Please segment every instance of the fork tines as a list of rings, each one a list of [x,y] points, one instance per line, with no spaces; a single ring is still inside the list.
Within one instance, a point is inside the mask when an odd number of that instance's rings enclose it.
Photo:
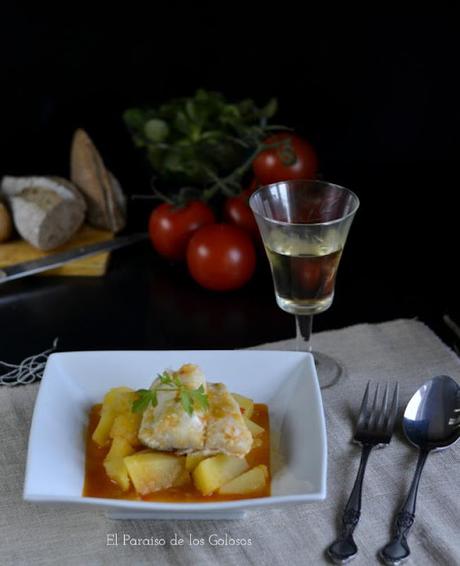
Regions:
[[[398,409],[399,383],[394,384],[390,405],[388,402],[389,398],[389,386],[386,384],[379,402],[379,384],[376,385],[372,403],[369,407],[371,383],[368,382],[363,397],[354,437],[354,441],[361,443],[374,444],[387,444],[390,442],[396,419]]]

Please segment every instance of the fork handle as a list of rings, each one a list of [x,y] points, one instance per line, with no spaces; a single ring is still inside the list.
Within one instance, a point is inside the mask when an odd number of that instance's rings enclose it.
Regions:
[[[396,565],[410,556],[410,550],[407,541],[407,537],[415,519],[416,501],[419,483],[422,471],[426,461],[429,451],[425,450],[420,450],[416,468],[408,495],[403,506],[396,516],[394,527],[394,534],[392,540],[380,551],[380,555],[386,565]]]
[[[342,515],[342,528],[339,538],[329,546],[328,551],[329,556],[335,563],[340,564],[347,562],[353,558],[357,554],[358,550],[353,538],[353,533],[359,521],[361,511],[362,485],[368,459],[373,446],[368,444],[363,444],[362,449],[359,467],[354,485]]]

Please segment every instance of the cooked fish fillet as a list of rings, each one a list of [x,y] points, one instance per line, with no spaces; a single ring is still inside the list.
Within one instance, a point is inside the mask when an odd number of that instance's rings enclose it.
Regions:
[[[157,395],[158,403],[156,407],[149,406],[144,412],[138,436],[143,444],[155,450],[166,451],[175,451],[181,454],[195,452],[199,452],[206,455],[220,453],[243,457],[250,451],[253,442],[252,435],[244,421],[238,404],[223,383],[206,383],[204,375],[198,366],[187,364],[174,374],[190,389],[196,389],[203,385],[208,397],[209,409],[205,411],[195,408],[191,416],[186,413],[175,391],[158,391]],[[161,383],[159,378],[153,382],[151,388],[157,388]]]
[[[145,445],[155,450],[166,451],[179,451],[186,452],[200,450],[204,448],[206,421],[204,411],[195,409],[191,417],[185,412],[179,399],[176,399],[176,391],[158,391],[157,395],[158,403],[156,407],[149,406],[144,412],[138,436],[140,441]],[[196,366],[191,364],[185,364],[176,374],[189,389],[195,389],[202,385],[206,388],[206,383],[203,372]],[[153,383],[151,389],[156,387],[161,383],[158,377]]]
[[[208,383],[207,391],[209,406],[207,417],[206,435],[204,448],[204,452],[209,453],[221,453],[241,457],[245,456],[251,449],[253,440],[252,435],[243,419],[238,403],[236,401],[228,391],[225,385],[221,383]]]

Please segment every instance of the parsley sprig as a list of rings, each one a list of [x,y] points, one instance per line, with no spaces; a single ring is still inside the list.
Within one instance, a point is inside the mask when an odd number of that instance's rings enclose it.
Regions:
[[[137,390],[138,398],[133,402],[132,411],[136,413],[145,411],[150,403],[155,408],[158,404],[157,391],[175,391],[181,402],[183,408],[190,417],[196,409],[208,410],[208,399],[202,384],[197,389],[190,389],[181,381],[177,375],[166,371],[158,375],[160,382],[154,389],[141,389]]]

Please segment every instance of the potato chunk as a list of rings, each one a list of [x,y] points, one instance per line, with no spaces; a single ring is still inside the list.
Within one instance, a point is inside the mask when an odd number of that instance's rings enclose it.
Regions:
[[[130,487],[130,483],[127,469],[124,463],[124,458],[134,452],[134,450],[129,442],[123,438],[119,437],[114,438],[110,449],[104,461],[104,467],[109,478],[117,483],[123,491],[127,491]]]
[[[145,495],[160,490],[185,484],[191,479],[185,468],[185,457],[147,450],[139,453],[128,456],[124,460],[130,478],[137,492],[141,495]]]
[[[131,389],[126,387],[113,388],[105,395],[101,412],[101,418],[92,436],[93,441],[102,446],[108,444],[110,437],[110,433],[115,417],[118,415],[131,412],[132,404],[137,397],[137,393]]]
[[[219,489],[218,493],[228,495],[232,494],[239,495],[244,495],[259,491],[265,487],[268,477],[268,471],[266,465],[259,465],[242,474],[225,484]]]
[[[130,412],[115,416],[110,432],[110,437],[112,438],[121,437],[128,441],[133,447],[140,446],[141,444],[138,438],[138,433],[142,417],[142,413],[136,413]]]
[[[245,416],[244,415],[244,420],[253,437],[256,437],[264,433],[264,428],[260,426],[256,423]]]
[[[93,433],[92,438],[93,441],[100,446],[108,444],[110,438],[109,436],[112,425],[113,424],[114,416],[111,412],[106,411],[101,413],[100,419],[96,428]]]
[[[197,452],[193,453],[187,454],[186,459],[185,466],[188,471],[193,471],[199,463],[203,460],[209,456],[207,455],[206,455],[201,452]]]
[[[249,467],[245,459],[226,455],[221,454],[205,459],[192,471],[193,480],[196,488],[204,495],[209,495],[234,478],[246,471]]]
[[[252,416],[254,408],[254,404],[253,400],[242,395],[236,393],[232,393],[233,398],[235,399],[240,407],[242,413],[246,418],[250,419]]]

